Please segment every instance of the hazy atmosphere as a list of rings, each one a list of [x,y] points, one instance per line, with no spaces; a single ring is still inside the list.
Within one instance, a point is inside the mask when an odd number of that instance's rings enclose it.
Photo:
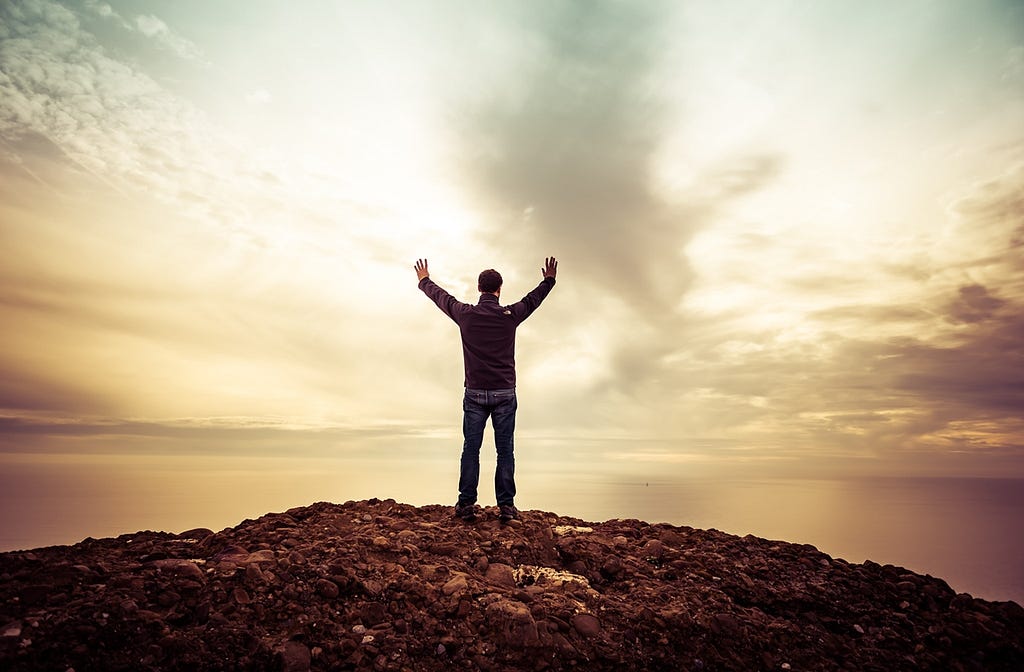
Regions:
[[[528,495],[531,471],[628,475],[645,482],[676,475],[806,477],[893,476],[1024,477],[1024,5],[1014,1],[802,2],[116,2],[31,0],[0,3],[0,467],[28,498],[100,483],[108,495],[137,481],[110,477],[115,467],[151,474],[200,455],[220,471],[329,474],[319,460],[344,460],[349,489],[337,485],[334,500],[371,495],[452,503],[460,445],[462,365],[457,329],[417,290],[413,260],[429,257],[432,278],[464,301],[476,302],[476,274],[492,266],[506,277],[502,300],[515,301],[537,284],[545,255],[559,257],[558,287],[518,334],[518,454]],[[304,504],[323,491],[282,474],[284,493],[261,508]],[[58,479],[42,467],[75,464]]]

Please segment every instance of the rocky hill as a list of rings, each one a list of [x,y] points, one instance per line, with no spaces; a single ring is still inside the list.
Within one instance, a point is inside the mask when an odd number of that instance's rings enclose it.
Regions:
[[[850,564],[807,546],[634,520],[591,523],[538,511],[524,511],[522,519],[502,526],[493,510],[473,524],[453,518],[453,508],[372,500],[342,504],[321,503],[265,516],[216,533],[203,529],[181,533],[143,532],[65,546],[0,554],[0,670],[105,670],[673,670],[1024,670],[1024,609],[1012,602],[993,603],[954,593],[943,580],[876,563]]]

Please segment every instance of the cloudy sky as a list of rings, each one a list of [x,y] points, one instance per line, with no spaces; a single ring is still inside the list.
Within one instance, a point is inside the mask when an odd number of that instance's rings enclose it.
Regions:
[[[465,301],[476,302],[476,273],[493,266],[506,277],[502,300],[515,300],[537,285],[545,255],[560,258],[558,286],[519,332],[519,456],[628,473],[697,472],[1024,475],[1024,5],[1014,1],[797,2],[350,2],[16,0],[0,3],[0,459],[7,463],[89,456],[354,457],[371,479],[374,459],[456,461],[460,442],[462,366],[457,329],[416,289],[415,258],[428,257],[434,280]]]

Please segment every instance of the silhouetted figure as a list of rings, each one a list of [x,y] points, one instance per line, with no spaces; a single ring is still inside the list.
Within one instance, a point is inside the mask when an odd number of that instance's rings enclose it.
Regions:
[[[501,521],[506,522],[519,516],[514,503],[515,496],[513,439],[517,406],[514,352],[516,328],[540,305],[555,284],[557,259],[546,258],[540,284],[517,303],[507,306],[499,305],[502,276],[492,268],[481,272],[478,280],[479,300],[476,305],[459,302],[430,279],[427,260],[419,259],[415,264],[420,289],[460,327],[465,371],[465,383],[463,428],[464,442],[460,465],[459,494],[455,509],[456,515],[466,520],[474,520],[478,510],[476,503],[479,478],[479,455],[487,418],[491,417],[497,455],[495,490]]]

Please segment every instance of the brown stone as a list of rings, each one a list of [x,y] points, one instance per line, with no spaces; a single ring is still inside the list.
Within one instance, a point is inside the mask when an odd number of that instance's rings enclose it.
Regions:
[[[283,646],[281,653],[281,659],[284,672],[309,672],[311,664],[311,651],[305,644],[295,641],[287,641]]]
[[[254,583],[261,583],[266,582],[266,577],[258,563],[253,563],[246,566],[245,575],[246,573],[246,579]]]
[[[454,577],[445,583],[442,588],[443,593],[450,596],[460,594],[468,589],[468,583],[464,574],[459,574]]]
[[[717,633],[723,633],[731,635],[737,633],[740,629],[740,623],[734,615],[726,613],[720,613],[715,615],[711,621],[710,626],[713,631]]]
[[[572,626],[577,633],[586,638],[590,638],[599,636],[601,632],[601,626],[600,621],[596,616],[586,613],[581,613],[573,616],[571,620]]]
[[[264,549],[249,554],[244,558],[238,562],[238,564],[259,563],[272,563],[276,562],[276,556],[273,550],[268,549]]]
[[[513,573],[513,569],[508,565],[500,563],[493,563],[486,568],[485,579],[492,584],[508,588],[515,588],[516,585]]]
[[[153,561],[151,564],[159,569],[163,572],[175,576],[198,581],[203,581],[205,578],[203,571],[193,562],[189,560],[175,559],[164,559]]]
[[[328,579],[317,579],[315,586],[318,593],[322,596],[328,599],[333,599],[339,596],[339,586],[334,582]]]
[[[684,537],[675,531],[673,530],[665,530],[660,534],[659,539],[664,546],[676,547],[680,545],[684,542]]]
[[[645,543],[642,549],[644,556],[659,559],[664,556],[665,549],[664,545],[659,539],[651,539]]]
[[[503,599],[492,603],[486,609],[485,615],[491,626],[497,629],[497,635],[500,641],[513,648],[532,647],[539,645],[539,639],[537,626],[532,614],[527,606],[517,601]]]
[[[214,532],[207,528],[193,528],[177,534],[179,539],[187,539],[202,540],[214,534]]]
[[[236,562],[247,557],[250,553],[246,548],[236,544],[229,545],[213,556],[212,560],[221,561],[225,561]]]
[[[181,597],[179,594],[173,591],[164,591],[157,597],[157,602],[164,607],[168,607],[172,606],[180,601]]]
[[[387,619],[388,615],[385,605],[379,602],[371,602],[364,605],[360,610],[360,619],[365,626],[372,627],[382,623]]]
[[[606,560],[602,566],[601,570],[604,575],[610,578],[616,578],[622,576],[624,573],[624,567],[620,558],[613,555]]]

